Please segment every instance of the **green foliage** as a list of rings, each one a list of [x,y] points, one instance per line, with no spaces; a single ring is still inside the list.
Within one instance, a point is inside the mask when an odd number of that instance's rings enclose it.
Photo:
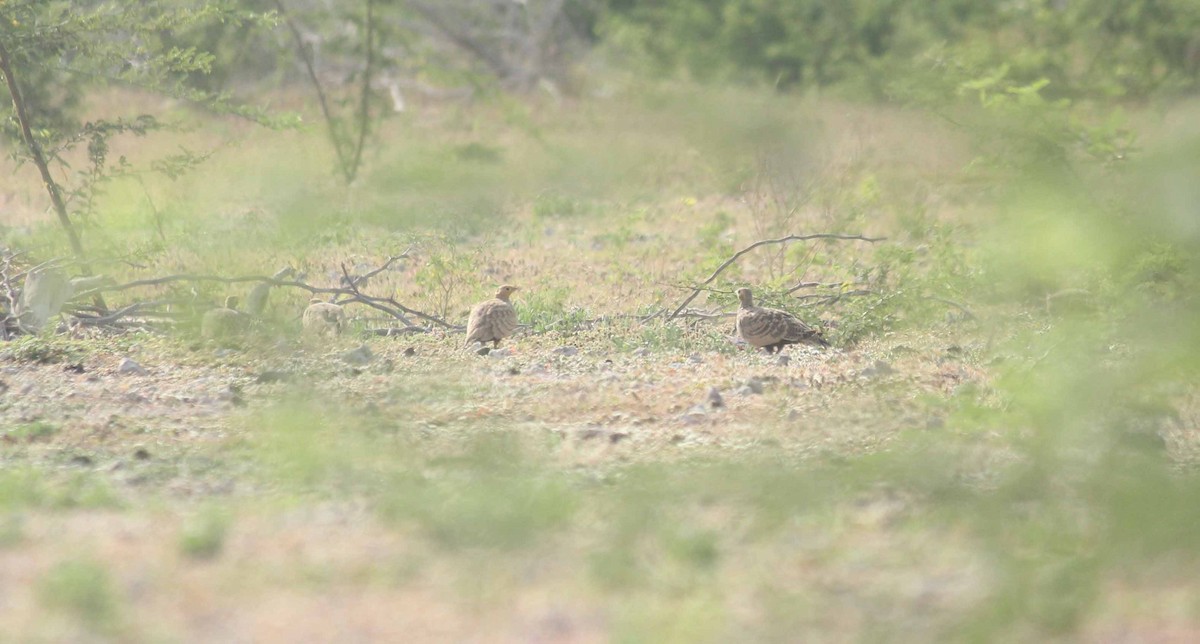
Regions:
[[[442,245],[430,251],[423,265],[416,273],[414,277],[430,310],[443,318],[452,313],[455,306],[460,304],[466,294],[478,288],[477,267],[484,258],[483,252],[463,253],[448,245]]]
[[[841,86],[861,88],[880,96],[897,77],[911,73],[913,61],[927,51],[951,51],[974,67],[1009,66],[1018,85],[1030,86],[1045,78],[1061,93],[1096,96],[1144,96],[1154,92],[1195,89],[1200,81],[1200,64],[1194,55],[1200,24],[1200,10],[1190,0],[1155,0],[1117,4],[1104,0],[1084,0],[1062,3],[1045,0],[1015,4],[955,2],[926,3],[913,0],[860,0],[838,3],[809,0],[782,3],[759,0],[683,0],[650,4],[610,0],[603,30],[606,43],[636,55],[660,71],[670,73],[682,68],[699,80],[752,80],[781,88]]]
[[[59,427],[53,424],[42,421],[36,421],[27,423],[21,423],[5,429],[3,435],[11,439],[19,441],[34,441],[52,436],[59,431]]]
[[[183,530],[180,536],[179,546],[182,553],[187,556],[197,559],[210,559],[219,555],[225,544],[231,520],[230,514],[217,506],[213,506],[205,509],[185,522]]]
[[[571,306],[568,301],[573,289],[565,287],[541,287],[528,289],[524,292],[518,292],[519,302],[517,309],[520,323],[528,325],[534,333],[543,333],[553,331],[571,332],[590,317],[588,311],[579,307]]]
[[[533,460],[515,436],[507,434],[484,435],[470,441],[461,453],[430,461],[420,476],[398,471],[380,500],[382,516],[395,520],[414,521],[425,529],[437,543],[450,548],[486,547],[504,549],[528,547],[543,541],[567,524],[576,511],[577,499],[569,479]]]
[[[0,359],[18,362],[25,362],[41,364],[55,364],[80,360],[91,350],[86,343],[62,336],[48,335],[25,335],[14,339],[5,345],[4,349],[0,353]]]
[[[41,602],[47,606],[70,614],[94,629],[104,632],[110,631],[118,625],[121,609],[121,600],[108,572],[101,564],[88,559],[75,559],[60,562],[47,571],[38,581],[38,591]]]
[[[109,83],[141,88],[201,105],[212,112],[238,115],[267,124],[282,125],[282,120],[272,120],[261,110],[240,106],[227,96],[198,88],[188,79],[211,71],[212,55],[192,47],[182,48],[164,44],[165,35],[207,24],[242,27],[270,23],[267,17],[226,4],[198,0],[194,2],[141,2],[133,9],[117,3],[93,3],[82,7],[78,3],[21,1],[0,3],[0,22],[5,28],[0,37],[0,51],[11,69],[2,93],[14,116],[3,121],[2,134],[15,143],[13,154],[20,162],[33,161],[45,175],[53,163],[67,178],[50,180],[45,189],[64,202],[58,214],[74,246],[78,246],[69,217],[94,215],[94,200],[106,182],[135,171],[125,156],[109,159],[112,138],[124,135],[141,136],[173,127],[151,115],[97,119],[80,123],[78,114],[84,93]],[[150,164],[151,168],[173,178],[204,160],[206,155],[186,149]],[[8,89],[8,83],[19,87],[21,114]],[[25,140],[20,126],[27,127],[34,140]]]

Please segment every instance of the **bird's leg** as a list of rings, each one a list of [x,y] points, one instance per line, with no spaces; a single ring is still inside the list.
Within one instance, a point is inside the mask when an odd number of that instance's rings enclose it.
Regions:
[[[493,348],[494,348],[498,349],[500,344],[500,339],[495,339],[493,340],[494,344]]]

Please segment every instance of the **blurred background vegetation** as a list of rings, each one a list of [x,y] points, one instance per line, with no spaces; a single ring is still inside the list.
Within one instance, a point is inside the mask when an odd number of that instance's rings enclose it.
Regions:
[[[72,254],[32,165],[39,148],[89,261],[110,274],[214,270],[266,275],[285,263],[328,274],[331,256],[384,256],[417,240],[423,253],[403,296],[449,318],[490,289],[482,268],[521,271],[530,289],[521,314],[532,330],[626,354],[643,347],[675,358],[697,350],[733,353],[717,329],[677,323],[613,324],[601,340],[582,327],[598,315],[645,314],[671,303],[749,241],[808,232],[872,232],[889,238],[872,249],[827,245],[765,253],[733,268],[715,284],[709,303],[730,308],[734,285],[753,282],[768,303],[793,306],[797,276],[824,284],[822,314],[839,346],[895,362],[916,336],[934,344],[970,328],[954,355],[989,373],[986,385],[964,384],[945,394],[878,392],[916,401],[937,422],[896,417],[886,449],[814,455],[763,446],[743,453],[572,469],[554,461],[555,440],[521,436],[507,419],[485,420],[431,448],[418,419],[347,410],[307,392],[243,419],[249,437],[236,447],[264,465],[263,482],[320,498],[365,499],[383,525],[414,531],[470,569],[481,550],[521,571],[543,557],[607,600],[621,641],[727,641],[749,622],[758,641],[840,631],[851,639],[1103,639],[1111,619],[1157,634],[1165,617],[1119,608],[1122,594],[1182,588],[1183,642],[1199,631],[1200,391],[1200,4],[1193,0],[1041,0],[992,2],[893,0],[555,0],[107,2],[10,0],[0,3],[0,44],[28,112],[32,142],[11,110],[1,124],[17,180],[0,187],[3,244],[43,258]],[[128,634],[128,612],[102,563],[74,556],[50,571],[38,588],[49,608],[79,615],[102,633]],[[0,476],[0,512],[121,506],[103,484],[73,478],[67,485],[27,463]],[[179,548],[195,560],[219,559],[246,510],[213,506],[185,520]],[[581,269],[522,264],[504,251],[548,246],[578,227],[602,280],[584,283]],[[397,388],[406,406],[467,404],[467,386],[419,380]],[[5,360],[34,362],[64,341],[42,337],[11,342]],[[772,560],[844,581],[839,591],[774,573]],[[879,507],[891,546],[871,550],[861,516]],[[64,431],[33,420],[5,430],[23,445]],[[20,520],[0,521],[2,543],[20,542]],[[660,233],[680,212],[688,239]],[[731,596],[743,591],[757,602],[749,618]],[[857,566],[882,573],[845,582]],[[904,566],[935,573],[913,583]]]

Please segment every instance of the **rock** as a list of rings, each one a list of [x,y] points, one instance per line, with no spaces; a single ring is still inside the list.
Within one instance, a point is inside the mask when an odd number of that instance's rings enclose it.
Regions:
[[[134,458],[138,460],[149,460],[151,456],[150,452],[146,448],[142,446],[138,446],[133,453]]]
[[[368,346],[364,344],[354,349],[342,353],[340,357],[345,362],[352,365],[364,365],[370,362],[375,356]]]
[[[126,374],[145,375],[149,375],[149,372],[136,362],[129,358],[123,358],[118,366],[118,373]]]
[[[496,359],[500,359],[505,358],[511,356],[511,351],[507,349],[491,349],[486,355],[490,358]]]
[[[679,416],[679,420],[686,425],[693,425],[703,422],[707,417],[707,410],[703,405],[698,405],[691,408],[686,412]]]
[[[552,350],[553,355],[554,354],[566,356],[573,356],[578,354],[578,349],[573,346],[562,346]]]
[[[412,357],[416,355],[416,349],[413,347],[409,347],[404,350],[403,355],[406,357]]]
[[[699,354],[692,354],[688,356],[688,362],[695,364],[700,364],[704,363],[704,358]]]
[[[242,395],[241,388],[236,385],[230,384],[217,393],[218,400],[231,403],[234,406],[241,406],[245,405],[245,401]]]
[[[740,395],[758,395],[763,393],[764,387],[762,380],[755,378],[751,378],[735,391]]]
[[[650,351],[648,347],[640,347],[632,352],[632,355],[642,357],[649,355]]]
[[[715,386],[710,388],[707,397],[709,405],[714,408],[720,408],[724,407],[724,402],[719,389]]]
[[[778,366],[787,366],[790,362],[790,356],[783,354],[781,354],[776,357],[775,362]]]
[[[872,366],[865,369],[860,372],[860,376],[870,377],[890,375],[896,373],[896,370],[888,363],[882,360],[876,360]]]

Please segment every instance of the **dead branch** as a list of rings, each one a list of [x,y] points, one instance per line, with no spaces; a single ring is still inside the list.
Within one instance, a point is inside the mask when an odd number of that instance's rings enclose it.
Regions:
[[[934,296],[922,296],[922,299],[924,299],[941,303],[956,309],[965,315],[967,319],[974,320],[978,320],[978,318],[969,308],[962,304],[945,298]]]
[[[872,295],[877,292],[869,289],[857,289],[854,290],[830,294],[813,294],[798,296],[796,300],[805,301],[800,306],[806,307],[821,306],[835,303],[839,301],[843,298],[861,296]]]
[[[698,285],[694,287],[690,295],[667,317],[667,321],[675,319],[702,291],[702,287],[711,283],[726,269],[744,255],[761,246],[776,244],[782,244],[794,241],[805,241],[817,239],[846,240],[855,240],[873,243],[887,239],[882,237],[874,238],[859,235],[849,235],[829,233],[818,233],[806,235],[789,235],[781,238],[756,241],[745,248],[737,252],[723,263],[706,279]]]
[[[140,302],[136,302],[106,315],[98,316],[90,316],[72,315],[78,324],[86,326],[100,326],[109,325],[125,317],[133,314],[139,311],[143,308],[144,304]]]
[[[340,303],[356,301],[386,313],[400,320],[405,324],[409,326],[413,326],[411,322],[398,310],[386,306],[380,303],[373,298],[366,296],[360,292],[357,286],[358,280],[350,275],[344,263],[340,265],[344,277],[343,283],[347,284],[352,294],[350,298]]]
[[[836,288],[840,287],[844,284],[842,283],[804,282],[800,282],[784,291],[783,295],[790,295],[802,289],[815,288]]]

